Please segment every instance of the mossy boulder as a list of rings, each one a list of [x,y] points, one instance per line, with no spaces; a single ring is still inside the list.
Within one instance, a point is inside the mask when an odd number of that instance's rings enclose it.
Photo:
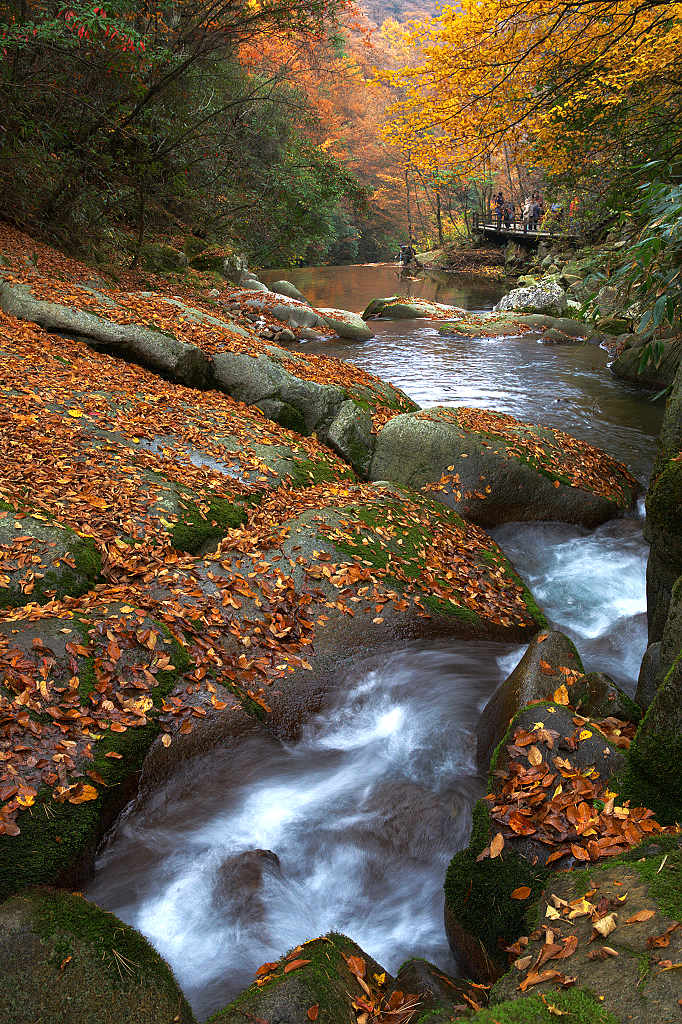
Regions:
[[[489,810],[484,800],[474,806],[471,838],[467,848],[455,854],[448,868],[444,885],[445,900],[444,907],[445,930],[453,953],[467,976],[485,984],[493,981],[504,972],[507,962],[503,947],[510,944],[527,929],[525,916],[528,904],[511,899],[511,893],[522,885],[531,889],[531,896],[538,897],[542,891],[549,872],[544,866],[531,864],[516,852],[510,850],[501,860],[476,860],[490,842],[491,832]]]
[[[186,253],[170,245],[149,243],[144,245],[140,253],[140,261],[144,267],[156,273],[175,273],[183,271],[189,263]]]
[[[412,488],[427,490],[471,520],[485,526],[520,520],[558,520],[594,526],[631,507],[639,487],[624,466],[603,452],[556,429],[524,423],[506,415],[478,409],[438,407],[393,417],[379,433],[370,471],[370,479],[396,481]]]
[[[24,692],[31,709],[32,721],[26,714],[24,750],[29,752],[39,736],[42,754],[63,766],[63,774],[43,773],[40,762],[23,763],[27,755],[12,753],[13,762],[21,769],[21,785],[3,787],[3,827],[9,834],[0,835],[0,900],[34,883],[76,886],[89,875],[100,838],[136,790],[138,777],[147,751],[160,730],[158,715],[162,704],[190,664],[188,654],[162,623],[127,606],[101,601],[97,618],[97,604],[91,601],[89,617],[70,609],[23,620],[17,619],[0,622],[0,654],[6,668],[0,697],[8,709],[8,698]],[[146,695],[133,684],[146,671],[155,684]],[[110,676],[111,649],[118,653],[114,683],[105,685]],[[50,667],[50,687],[39,688],[42,666]],[[55,706],[59,693],[70,695],[61,706]],[[25,688],[28,676],[35,680],[33,687]],[[154,651],[145,641],[153,637]],[[15,734],[13,746],[22,742]]]
[[[492,821],[488,804],[494,807],[511,764],[525,757],[513,743],[517,730],[536,736],[533,745],[545,763],[552,764],[558,750],[570,750],[571,771],[586,773],[595,785],[604,784],[623,766],[623,756],[588,719],[580,718],[581,726],[576,726],[573,708],[549,702],[538,702],[521,709],[512,720],[491,761],[488,782],[489,800],[479,802],[474,809],[472,834],[468,848],[455,855],[449,866],[445,882],[445,927],[451,947],[469,975],[480,981],[493,980],[504,971],[506,963],[504,948],[531,927],[525,916],[532,900],[539,895],[551,871],[546,862],[556,845],[545,842],[536,829],[527,834],[509,829],[501,856],[490,858],[484,852],[501,826]],[[524,900],[513,899],[511,893],[522,886],[530,888],[530,896]],[[569,846],[567,852],[556,864],[561,865],[572,858]],[[579,743],[575,741],[578,734],[583,736]]]
[[[349,938],[334,932],[307,942],[296,948],[278,962],[267,965],[270,969],[264,973],[232,1003],[211,1017],[210,1024],[252,1024],[256,1021],[276,1021],[280,1024],[302,1024],[315,1019],[321,1024],[356,1024],[356,1012],[352,1003],[367,996],[356,975],[360,969],[364,980],[376,991],[378,987],[373,975],[384,975],[384,987],[392,981],[380,966]]]
[[[553,631],[538,634],[531,642],[519,663],[507,679],[502,682],[484,708],[477,726],[477,754],[479,765],[487,771],[494,750],[506,732],[512,719],[522,707],[535,700],[551,700],[556,690],[562,685],[566,686],[572,704],[576,706],[588,695],[583,693],[584,687],[575,681],[583,678],[583,666],[578,652],[572,641],[561,632]]]
[[[286,280],[280,280],[269,285],[270,291],[308,304],[305,297],[294,284]]]
[[[100,577],[102,563],[99,551],[92,538],[82,537],[67,527],[49,521],[47,517],[39,513],[29,514],[21,508],[15,511],[0,501],[0,608],[22,605],[33,602],[42,603],[54,597],[77,596],[89,590]]]
[[[654,642],[661,639],[667,618],[673,586],[682,572],[682,459],[679,455],[663,464],[663,468],[651,482],[646,501],[645,535],[650,545],[649,557],[647,565],[647,601],[649,617],[649,641]]]
[[[661,821],[668,823],[682,823],[682,647],[680,640],[682,585],[682,579],[676,587],[669,617],[661,644],[661,662],[672,660],[642,720],[628,753],[627,764],[623,774],[623,792],[632,802],[651,807]]]
[[[364,320],[376,318],[393,320],[408,319],[443,319],[465,312],[461,308],[417,298],[397,295],[389,297],[373,299],[363,311],[362,316]]]
[[[613,374],[619,378],[646,388],[658,390],[670,386],[674,380],[679,366],[682,353],[682,341],[678,337],[662,339],[662,352],[648,351],[649,339],[636,335],[631,335],[631,341],[613,361],[610,367]],[[598,328],[608,333],[618,334],[627,329],[627,324],[620,320],[598,321]]]
[[[675,1020],[679,1013],[679,982],[674,965],[682,959],[682,840],[678,837],[665,837],[634,849],[628,855],[582,870],[552,875],[537,905],[537,930],[527,930],[528,941],[517,961],[523,967],[513,967],[492,989],[490,1011],[495,1014],[498,1004],[517,996],[519,988],[546,945],[546,927],[552,930],[552,944],[558,952],[575,947],[571,954],[561,959],[547,959],[535,972],[556,968],[561,976],[576,978],[578,986],[591,992],[616,1020],[642,1024]],[[561,986],[561,978],[549,978],[530,989],[552,1004]],[[613,929],[605,935],[593,930],[596,923],[612,914]],[[583,897],[591,911],[570,918],[571,910]]]
[[[0,905],[0,1018],[7,1024],[132,1024],[193,1024],[194,1017],[168,965],[141,935],[113,915],[88,902],[81,895],[47,889],[32,889],[19,894]]]
[[[318,307],[317,311],[322,317],[327,328],[335,332],[339,337],[354,341],[367,341],[375,334],[359,314],[344,310]]]

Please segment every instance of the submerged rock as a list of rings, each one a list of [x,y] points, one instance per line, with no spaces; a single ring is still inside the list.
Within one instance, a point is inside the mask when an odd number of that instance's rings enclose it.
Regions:
[[[141,935],[113,915],[88,902],[81,895],[46,889],[26,890],[0,906],[0,1019],[7,1024],[93,1024],[157,1024],[161,1021],[194,1024],[194,1017],[168,965]]]
[[[430,492],[471,520],[487,526],[517,520],[559,520],[593,526],[632,506],[638,486],[622,464],[590,445],[552,428],[524,423],[506,415],[477,409],[437,407],[394,417],[379,432],[370,471],[370,479],[392,479],[410,487]]]

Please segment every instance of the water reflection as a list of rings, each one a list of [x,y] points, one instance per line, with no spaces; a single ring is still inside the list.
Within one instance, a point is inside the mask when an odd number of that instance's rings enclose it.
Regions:
[[[263,271],[259,276],[267,285],[282,279],[290,280],[313,305],[344,308],[361,313],[373,298],[399,294],[467,308],[490,309],[505,292],[504,286],[481,275],[471,274],[451,275],[436,271],[423,272],[417,276],[395,264],[371,264],[356,266],[287,268],[289,269]]]

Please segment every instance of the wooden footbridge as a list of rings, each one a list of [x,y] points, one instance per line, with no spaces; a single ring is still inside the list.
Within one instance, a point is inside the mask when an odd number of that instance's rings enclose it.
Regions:
[[[512,219],[507,227],[503,220],[499,228],[496,221],[488,222],[474,214],[473,230],[484,238],[497,242],[515,241],[520,244],[535,247],[543,240],[549,241],[558,239],[568,241],[574,241],[577,236],[569,231],[563,231],[551,229],[528,229],[522,222]]]

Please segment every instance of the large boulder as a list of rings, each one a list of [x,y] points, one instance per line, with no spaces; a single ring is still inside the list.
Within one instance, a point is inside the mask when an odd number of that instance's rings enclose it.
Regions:
[[[615,803],[611,779],[623,768],[624,752],[635,730],[633,725],[610,716],[604,719],[580,715],[569,705],[538,701],[524,708],[513,718],[506,735],[494,753],[488,780],[489,795],[475,806],[471,839],[468,848],[455,855],[448,869],[445,885],[445,925],[451,947],[469,975],[484,982],[500,975],[506,966],[503,948],[524,932],[525,914],[529,899],[539,896],[551,870],[570,868],[621,854],[661,829],[652,812],[643,807],[624,808]]]
[[[233,296],[233,301],[240,302],[243,308],[261,313],[265,313],[293,328],[307,327],[318,328],[324,328],[325,324],[323,319],[307,302],[271,291],[264,286],[257,294],[247,291],[237,291]]]
[[[680,837],[664,838],[646,843],[614,861],[585,870],[553,875],[535,906],[537,928],[527,928],[512,948],[513,965],[491,992],[490,1016],[494,1020],[508,1001],[526,992],[563,1012],[555,997],[570,983],[597,995],[613,1020],[642,1024],[675,1020],[679,1015],[680,985],[675,971],[682,957],[682,906],[679,899],[682,882],[682,853]],[[528,1019],[520,1002],[516,1020]],[[576,1020],[595,1019],[581,1015]]]
[[[186,343],[158,330],[133,324],[108,321],[85,310],[73,308],[54,302],[37,299],[26,284],[12,284],[0,279],[0,309],[18,319],[32,321],[52,333],[63,333],[86,340],[88,344],[114,352],[190,387],[206,387],[211,379],[211,369],[209,357],[195,345]]]
[[[286,280],[280,280],[268,286],[271,292],[309,304],[305,297],[294,284]]]
[[[544,279],[535,285],[514,289],[499,301],[494,308],[497,312],[505,312],[511,310],[530,313],[544,313],[559,317],[563,316],[568,308],[566,292],[556,280]]]
[[[619,378],[646,388],[659,390],[669,387],[673,382],[680,364],[682,352],[682,340],[678,337],[664,339],[660,342],[662,350],[658,353],[652,350],[652,344],[650,340],[637,335],[629,335],[628,340],[623,349],[610,364],[611,372]]]
[[[339,337],[355,341],[365,341],[373,337],[374,333],[359,314],[339,309],[318,307],[317,311],[322,317],[327,327],[336,333]]]
[[[507,415],[477,409],[437,407],[394,417],[379,432],[370,471],[370,478],[395,480],[412,488],[427,490],[471,520],[486,525],[522,520],[559,520],[593,526],[632,506],[638,487],[624,466],[599,450],[558,430],[520,422]]]
[[[667,822],[682,821],[682,575],[673,588],[666,621],[658,651],[656,682],[650,702],[630,749],[624,781],[625,792],[638,802],[644,802],[655,809],[662,820]]]
[[[46,889],[34,889],[23,892],[0,905],[0,1019],[7,1024],[107,1024],[158,1024],[162,1021],[194,1024],[194,1017],[168,965],[139,933],[111,914],[88,902],[81,895]]]
[[[394,320],[405,319],[447,319],[453,316],[465,312],[461,308],[417,298],[402,296],[393,296],[385,298],[378,298],[371,301],[362,314],[364,320],[375,318]]]
[[[647,573],[647,597],[649,629],[649,642],[653,643],[661,639],[667,617],[672,589],[682,570],[682,460],[682,365],[678,371],[667,403],[659,440],[659,448],[652,478],[646,498],[647,515],[644,528],[645,536],[650,545]]]

